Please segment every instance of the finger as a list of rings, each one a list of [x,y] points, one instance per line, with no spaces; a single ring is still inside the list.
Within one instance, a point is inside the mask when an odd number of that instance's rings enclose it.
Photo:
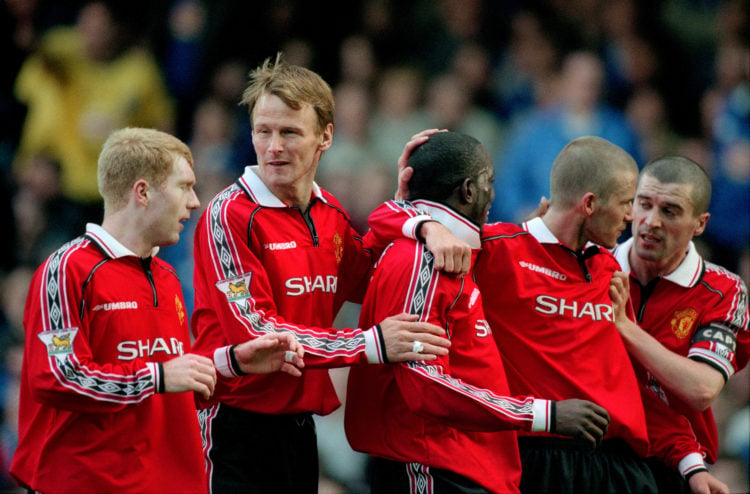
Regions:
[[[462,256],[462,265],[461,274],[466,275],[470,272],[471,264],[471,249],[465,249]]]
[[[205,400],[209,400],[213,392],[213,388],[209,388],[209,387],[200,383],[195,383],[195,386],[192,387],[193,390],[199,394]]]
[[[579,438],[589,445],[593,448],[597,448],[598,441],[591,435],[586,431],[582,430],[579,435]]]
[[[446,333],[445,329],[439,326],[430,323],[424,322],[414,322],[405,324],[405,328],[411,332],[416,333],[428,335],[435,335],[442,338],[439,338],[444,341],[450,341],[445,339]],[[427,339],[429,337],[425,336],[426,340],[434,344],[435,340]]]
[[[441,252],[437,252],[434,256],[434,269],[440,271],[445,271],[449,273],[452,273],[454,269],[453,260],[450,255],[445,255]]]
[[[449,354],[449,350],[446,346],[442,346],[430,344],[423,342],[424,350],[417,355],[427,356],[426,355],[444,356]]]
[[[283,363],[281,369],[281,371],[286,373],[295,377],[299,377],[303,374],[302,373],[298,368],[290,363]]]
[[[396,315],[392,316],[386,319],[394,319],[400,321],[417,321],[419,317],[419,315],[402,312]]]
[[[207,386],[212,392],[215,385],[216,379],[215,375],[205,372],[198,372],[193,374],[191,378],[198,383]]]

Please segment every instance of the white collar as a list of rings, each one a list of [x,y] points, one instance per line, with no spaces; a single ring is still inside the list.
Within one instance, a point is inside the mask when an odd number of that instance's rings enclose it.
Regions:
[[[688,288],[696,285],[700,279],[703,271],[703,260],[695,247],[694,243],[690,241],[687,254],[677,268],[662,278],[679,285]],[[631,271],[629,260],[629,254],[633,247],[634,239],[632,237],[615,248],[614,254],[619,263],[622,270],[629,274]]]
[[[439,222],[450,230],[452,234],[469,245],[473,249],[481,249],[481,239],[479,226],[464,216],[449,207],[442,204],[426,200],[418,199],[411,202],[420,209],[428,212],[433,219]]]
[[[536,217],[522,224],[522,228],[530,233],[540,243],[559,244],[560,242],[543,221],[541,217]]]
[[[99,246],[107,255],[114,259],[129,256],[139,257],[109,233],[100,225],[92,223],[87,223],[86,228],[86,236]],[[152,257],[156,256],[160,247],[153,247],[151,254]]]
[[[246,166],[243,175],[238,179],[241,186],[257,204],[266,207],[285,208],[290,207],[271,192],[266,185],[260,178],[258,174],[259,166],[255,165],[252,166]],[[317,184],[313,181],[312,191],[314,196],[325,202],[327,202]]]
[[[551,231],[543,221],[541,217],[536,217],[520,225],[523,229],[530,233],[540,244],[553,244],[565,246],[568,250],[572,250],[561,242],[559,240]],[[592,242],[587,242],[582,250],[582,252],[594,247],[599,251],[603,249],[601,246]]]

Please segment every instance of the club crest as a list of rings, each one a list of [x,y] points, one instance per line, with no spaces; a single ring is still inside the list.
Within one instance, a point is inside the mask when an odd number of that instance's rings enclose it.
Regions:
[[[671,328],[674,335],[679,339],[684,339],[689,335],[694,324],[698,316],[698,314],[696,310],[692,308],[686,308],[675,312],[671,320]]]
[[[185,311],[184,306],[178,295],[175,295],[175,307],[180,323],[180,325],[183,325],[185,321]]]
[[[334,250],[337,264],[340,264],[343,256],[343,240],[341,236],[336,231],[333,238]]]

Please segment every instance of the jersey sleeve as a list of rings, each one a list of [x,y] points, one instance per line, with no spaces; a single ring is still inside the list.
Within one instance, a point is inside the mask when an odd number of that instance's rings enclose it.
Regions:
[[[395,369],[396,381],[409,409],[418,414],[439,420],[459,429],[481,431],[520,430],[549,431],[550,404],[549,400],[536,400],[530,397],[518,398],[497,395],[490,390],[474,386],[450,375],[449,358],[441,358],[442,364],[431,362],[409,362],[401,364]]]
[[[398,386],[407,405],[414,413],[440,420],[458,428],[469,430],[489,431],[514,429],[537,430],[547,430],[549,402],[545,400],[535,400],[531,397],[517,398],[499,395],[491,390],[474,385],[451,374],[451,353],[434,361],[411,362],[395,365],[394,372]],[[382,316],[395,314],[403,311],[420,315],[420,320],[446,328],[451,326],[450,309],[456,305],[464,279],[442,275],[431,268],[432,257],[422,244],[414,244],[412,259],[404,257],[393,263],[383,260],[384,265],[379,267],[383,275],[374,280],[369,289],[375,291],[367,296],[377,301],[376,313]],[[400,280],[404,273],[412,273],[411,280]],[[399,257],[401,250],[390,257]]]
[[[82,304],[82,279],[72,269],[68,269],[68,263],[72,263],[70,249],[54,254],[35,274],[31,284],[24,315],[24,325],[26,332],[24,363],[28,370],[29,385],[34,399],[45,405],[62,409],[87,412],[115,412],[127,406],[139,403],[155,393],[164,391],[162,368],[160,364],[136,359],[127,363],[99,363],[95,361],[89,342],[89,326],[80,316]]]
[[[373,211],[368,218],[369,230],[365,236],[364,241],[365,247],[372,250],[377,257],[389,243],[398,238],[404,237],[417,240],[417,228],[425,221],[433,220],[427,212],[421,210],[407,201],[398,201],[392,200],[382,204]]]
[[[693,334],[688,355],[691,359],[705,363],[713,367],[721,373],[726,381],[736,372],[747,365],[750,352],[750,332],[748,328],[748,320],[747,289],[744,283],[736,276],[732,275],[725,291],[714,306],[708,310],[700,326]]]
[[[684,477],[702,470],[706,470],[702,448],[695,435],[689,420],[662,401],[656,394],[641,384],[640,389],[645,411],[649,441],[649,456],[655,457],[661,460],[668,466],[679,471]]]
[[[213,358],[218,371],[226,377],[237,377],[236,367],[232,366],[227,347],[273,332],[293,332],[305,350],[305,364],[307,368],[328,368],[368,362],[383,363],[382,350],[376,327],[366,329],[352,328],[337,329],[309,326],[290,321],[279,315],[268,273],[249,243],[248,223],[238,214],[227,214],[226,209],[231,201],[214,201],[199,219],[194,241],[195,268],[194,273],[195,307],[193,322],[196,339],[194,351]]]

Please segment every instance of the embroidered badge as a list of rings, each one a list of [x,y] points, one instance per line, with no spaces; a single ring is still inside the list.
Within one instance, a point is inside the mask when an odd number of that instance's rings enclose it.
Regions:
[[[216,283],[217,288],[224,293],[229,303],[235,303],[250,298],[250,293],[249,289],[252,273],[245,273],[235,277],[223,280]]]
[[[343,240],[341,236],[336,231],[333,238],[334,250],[337,264],[340,264],[343,256]]]
[[[64,328],[59,330],[41,332],[37,335],[47,348],[48,356],[63,356],[73,354],[73,343],[79,328]]]
[[[178,295],[175,295],[175,307],[180,323],[180,325],[183,325],[185,320],[185,313],[184,306]]]
[[[679,339],[684,339],[689,335],[694,323],[699,315],[696,310],[692,308],[686,308],[675,312],[671,320],[671,328],[674,335]]]

